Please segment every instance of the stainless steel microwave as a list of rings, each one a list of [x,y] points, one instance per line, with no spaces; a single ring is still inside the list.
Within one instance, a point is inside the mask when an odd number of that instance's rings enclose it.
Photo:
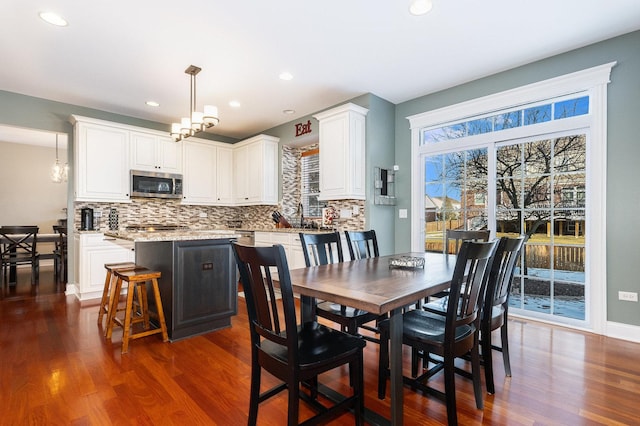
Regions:
[[[182,186],[183,178],[181,174],[176,174],[153,172],[134,170],[130,170],[130,197],[137,197],[160,198],[167,198],[178,199],[182,198]]]

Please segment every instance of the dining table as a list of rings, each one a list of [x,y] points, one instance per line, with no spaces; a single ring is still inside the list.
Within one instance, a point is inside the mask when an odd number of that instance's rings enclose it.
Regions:
[[[403,425],[403,388],[402,357],[403,311],[430,296],[447,289],[450,285],[456,261],[456,256],[437,252],[410,252],[400,254],[390,255],[290,270],[290,274],[293,291],[301,295],[301,321],[314,321],[312,306],[319,299],[379,314],[390,313],[390,350],[391,418],[387,419],[378,415],[369,423]],[[424,259],[424,265],[420,267],[405,266],[421,263],[419,259]]]
[[[56,233],[37,233],[37,244],[44,243],[54,243],[60,241],[60,234]],[[16,264],[11,264],[9,270],[9,285],[16,284],[17,275]],[[40,252],[40,259],[53,259],[53,249],[49,252]],[[4,244],[8,242],[4,237],[0,236],[0,245]],[[30,242],[34,239],[31,237],[26,240]]]

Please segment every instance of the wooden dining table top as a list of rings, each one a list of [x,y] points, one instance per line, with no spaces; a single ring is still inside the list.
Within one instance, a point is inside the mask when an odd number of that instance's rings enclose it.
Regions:
[[[417,301],[446,289],[449,287],[456,261],[456,256],[441,253],[419,252],[405,253],[290,270],[291,283],[295,293],[328,301],[364,310],[371,313],[382,314],[411,304]],[[390,268],[391,260],[402,256],[421,257],[425,259],[424,268]]]

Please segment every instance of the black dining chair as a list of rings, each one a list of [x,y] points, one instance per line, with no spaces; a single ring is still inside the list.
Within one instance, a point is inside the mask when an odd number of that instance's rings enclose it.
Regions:
[[[494,257],[482,306],[480,326],[481,361],[485,371],[485,383],[489,394],[495,394],[495,386],[493,376],[492,350],[496,350],[502,353],[505,372],[506,376],[511,377],[511,372],[508,341],[508,331],[507,327],[509,295],[517,261],[526,237],[511,238],[502,236],[499,241]],[[446,312],[447,302],[446,298],[424,305],[423,309],[433,313],[444,315]],[[501,339],[500,347],[492,343],[492,331],[500,329]]]
[[[306,266],[308,267],[340,262],[344,261],[341,238],[338,232],[330,233],[299,233]],[[318,301],[313,308],[316,315],[334,322],[340,325],[341,330],[353,335],[358,336],[373,342],[378,343],[379,339],[366,335],[358,334],[358,329],[365,324],[379,319],[379,315],[327,301]]]
[[[375,257],[379,257],[379,251],[376,233],[375,230],[370,230],[366,231],[344,231],[351,260],[361,259]]]
[[[490,231],[485,229],[483,230],[473,230],[451,229],[447,229],[445,235],[445,241],[443,247],[443,254],[457,254],[463,241],[485,242],[489,240],[490,236]],[[424,303],[428,303],[433,300],[448,297],[448,289],[430,296]]]
[[[54,276],[56,283],[62,282],[66,283],[68,278],[67,263],[67,229],[66,225],[54,225],[53,228],[54,233],[58,234],[58,238],[54,246]]]
[[[250,326],[252,359],[250,403],[248,425],[256,425],[259,403],[288,388],[288,425],[297,425],[299,421],[299,399],[308,403],[319,413],[310,419],[305,420],[304,424],[323,424],[349,408],[353,409],[357,426],[363,424],[364,399],[363,382],[363,349],[366,344],[364,340],[325,326],[313,321],[297,325],[295,305],[287,260],[283,246],[262,247],[246,246],[234,243],[233,249],[245,295]],[[353,394],[330,406],[318,400],[317,378],[319,374],[339,367],[348,364],[353,383]],[[272,389],[260,392],[262,368],[283,382]],[[304,384],[312,386],[308,394],[300,388]],[[282,297],[277,297],[277,289]],[[272,268],[278,272],[276,277]],[[273,283],[277,278],[278,284]]]
[[[2,226],[0,229],[0,237],[2,237],[1,263],[1,267],[3,275],[3,283],[7,283],[7,270],[11,271],[9,276],[14,275],[15,268],[19,265],[31,265],[31,285],[37,283],[39,279],[39,255],[37,251],[37,236],[39,228],[36,226]]]
[[[458,253],[462,242],[467,241],[485,242],[489,240],[490,236],[490,230],[471,230],[451,229],[447,229],[444,248],[444,253],[454,254]],[[453,242],[453,250],[452,248],[452,244]]]
[[[458,254],[451,283],[447,306],[446,315],[436,314],[420,309],[411,310],[403,314],[403,344],[411,347],[413,356],[420,352],[433,365],[422,374],[412,371],[411,377],[404,376],[404,381],[412,388],[437,397],[446,402],[448,422],[451,426],[457,424],[456,396],[455,391],[456,358],[470,357],[472,366],[471,372],[477,409],[483,409],[483,396],[481,382],[479,344],[480,310],[490,271],[493,257],[498,241],[489,242],[463,242]],[[386,393],[386,381],[389,376],[389,320],[380,322],[380,338],[378,396],[383,399]],[[426,382],[439,371],[444,371],[444,392],[429,386]],[[432,354],[441,357],[434,360]]]

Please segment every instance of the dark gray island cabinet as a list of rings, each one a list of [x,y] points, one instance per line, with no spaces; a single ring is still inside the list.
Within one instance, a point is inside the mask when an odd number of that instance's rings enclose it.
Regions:
[[[210,239],[159,241],[135,241],[135,254],[136,264],[162,272],[159,284],[164,312],[170,340],[173,341],[231,326],[231,317],[237,313],[237,282],[235,261],[231,246],[232,238],[214,238]]]

